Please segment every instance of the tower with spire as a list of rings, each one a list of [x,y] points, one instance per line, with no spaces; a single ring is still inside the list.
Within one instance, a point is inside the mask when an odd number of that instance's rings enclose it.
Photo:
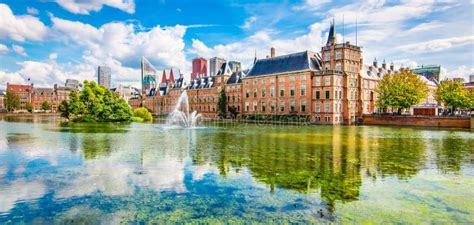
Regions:
[[[336,25],[334,17],[330,23],[330,25],[326,45],[322,47],[321,53],[322,55],[322,70],[320,79],[325,80],[330,80],[330,87],[322,87],[321,92],[329,91],[330,95],[330,100],[323,103],[332,105],[331,108],[340,108],[342,113],[343,124],[350,124],[355,122],[357,118],[356,117],[361,109],[358,100],[361,93],[360,89],[361,85],[361,78],[360,73],[363,61],[361,48],[348,42],[344,43],[338,43],[337,38]]]

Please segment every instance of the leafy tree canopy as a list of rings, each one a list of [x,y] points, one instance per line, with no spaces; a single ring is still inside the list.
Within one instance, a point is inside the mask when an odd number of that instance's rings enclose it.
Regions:
[[[377,101],[377,105],[381,108],[385,108],[392,107],[398,109],[399,113],[403,109],[409,108],[415,105],[420,103],[427,97],[428,93],[428,87],[426,83],[417,75],[407,70],[405,70],[398,73],[394,74],[385,75],[381,81],[380,81],[376,91],[379,95],[379,97]]]
[[[25,104],[25,108],[28,112],[32,112],[33,110],[33,105],[31,103],[27,103]]]
[[[85,81],[81,92],[72,91],[69,96],[69,102],[62,102],[58,109],[63,117],[77,121],[94,121],[101,122],[124,121],[129,121],[132,116],[132,111],[129,105],[121,98],[117,94],[112,92],[104,86],[98,85],[94,82]]]
[[[224,117],[226,116],[227,112],[227,98],[224,87],[222,88],[220,92],[220,95],[218,101],[218,112],[219,116]]]
[[[51,110],[51,108],[50,104],[46,101],[44,101],[41,106],[41,109],[47,111],[47,110]]]
[[[436,99],[441,102],[442,102],[448,107],[452,108],[453,112],[457,109],[465,109],[474,107],[474,94],[463,88],[461,81],[455,80],[445,80],[441,81],[436,91]]]
[[[12,92],[8,91],[7,92],[4,99],[4,105],[7,110],[8,111],[10,112],[16,110],[16,109],[20,109],[20,97],[16,94]]]
[[[151,113],[148,109],[144,107],[142,107],[135,109],[133,112],[133,116],[136,117],[143,119],[143,121],[149,121],[149,122],[153,121],[153,118]]]

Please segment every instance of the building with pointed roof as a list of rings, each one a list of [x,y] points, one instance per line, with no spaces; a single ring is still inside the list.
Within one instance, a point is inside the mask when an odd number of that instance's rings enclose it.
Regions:
[[[319,52],[305,51],[277,56],[275,47],[270,48],[270,55],[262,59],[258,59],[256,53],[254,61],[248,70],[236,70],[235,63],[217,57],[210,59],[210,76],[193,76],[189,83],[185,85],[183,78],[174,80],[171,69],[169,78],[163,70],[162,82],[163,86],[162,95],[151,98],[142,99],[146,106],[156,114],[165,115],[171,111],[182,92],[187,91],[190,106],[190,110],[200,112],[204,117],[213,118],[218,116],[218,102],[221,90],[225,89],[228,111],[227,117],[252,119],[263,118],[296,118],[300,121],[304,121],[316,124],[354,124],[364,114],[371,114],[379,111],[375,103],[378,97],[375,91],[379,81],[383,76],[397,73],[394,64],[387,65],[384,59],[380,66],[376,58],[371,65],[363,65],[362,48],[349,42],[337,43],[336,27],[334,19],[331,23],[327,42]],[[436,84],[432,81],[425,79],[431,87]],[[130,105],[138,105],[136,101]],[[426,99],[430,104],[432,99]]]

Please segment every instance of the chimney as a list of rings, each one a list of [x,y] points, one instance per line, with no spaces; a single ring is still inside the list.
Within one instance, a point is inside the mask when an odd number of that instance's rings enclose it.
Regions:
[[[275,57],[275,49],[273,46],[271,49],[271,58]]]

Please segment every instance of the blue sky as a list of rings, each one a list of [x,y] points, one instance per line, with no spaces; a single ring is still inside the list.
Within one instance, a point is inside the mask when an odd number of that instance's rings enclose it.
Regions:
[[[326,38],[330,20],[335,17],[339,42],[348,41],[355,42],[355,21],[358,20],[358,44],[363,46],[365,64],[371,64],[374,58],[410,67],[425,64],[440,64],[446,68],[450,77],[465,77],[474,72],[474,1],[435,0],[397,1],[386,0],[350,1],[323,0],[269,1],[184,0],[180,1],[159,0],[0,0],[0,89],[8,82],[25,82],[29,77],[36,85],[49,86],[55,83],[64,83],[66,78],[85,79],[94,79],[97,65],[104,64],[112,67],[114,84],[120,83],[138,85],[140,76],[139,63],[141,56],[145,56],[159,69],[174,68],[189,77],[192,58],[198,56],[209,57],[218,56],[231,60],[240,60],[246,66],[250,65],[256,50],[259,58],[265,57],[273,45],[277,50],[277,55],[306,50],[318,51]]]

